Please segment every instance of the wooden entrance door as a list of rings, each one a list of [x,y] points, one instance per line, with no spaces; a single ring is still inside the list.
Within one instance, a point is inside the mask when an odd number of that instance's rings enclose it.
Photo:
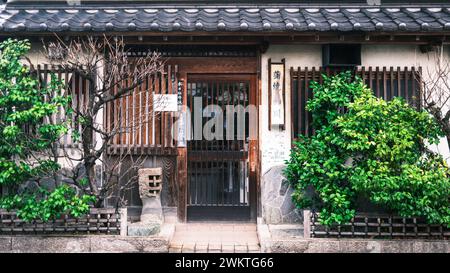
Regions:
[[[256,107],[256,79],[254,75],[205,75],[188,75],[187,88],[187,104],[191,111],[192,128],[191,137],[187,146],[187,164],[188,168],[187,183],[188,187],[187,198],[187,220],[241,220],[248,221],[256,218],[256,157],[256,149],[257,141],[252,139],[251,132],[257,124],[250,124],[251,114],[247,111],[250,104]],[[217,121],[216,125],[208,127],[207,122],[212,123],[212,118]],[[230,127],[229,120],[233,118],[234,125]],[[226,113],[231,110],[235,111],[233,115]],[[214,134],[208,136],[208,131]],[[198,129],[201,122],[200,133]]]

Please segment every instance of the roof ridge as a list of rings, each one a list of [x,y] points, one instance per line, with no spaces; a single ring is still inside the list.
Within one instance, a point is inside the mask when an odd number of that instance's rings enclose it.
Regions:
[[[423,9],[440,8],[450,8],[450,3],[444,5],[408,5],[397,6],[391,5],[369,6],[354,6],[356,5],[348,6],[311,6],[299,4],[285,5],[275,5],[231,6],[215,6],[211,5],[203,6],[182,6],[176,5],[172,6],[164,5],[131,5],[127,4],[117,5],[85,5],[81,6],[65,5],[20,5],[0,4],[0,10],[4,9],[17,10],[63,10],[72,9],[85,10],[96,9],[100,10],[117,9],[136,9],[140,10],[145,9],[219,9],[284,9],[290,9],[294,8],[299,9],[318,9],[322,10],[331,9],[372,9],[417,8]]]
[[[97,8],[91,7],[81,9],[77,8],[41,8],[31,7],[19,9],[12,8],[0,10],[0,31],[11,32],[17,31],[44,32],[76,32],[91,31],[95,32],[114,31],[144,31],[159,32],[182,31],[188,32],[199,31],[239,31],[258,32],[262,31],[291,32],[314,31],[322,32],[331,31],[360,31],[364,32],[383,31],[450,31],[450,7],[442,8],[423,7],[419,8],[403,7],[392,13],[383,12],[389,7],[314,8],[310,7],[292,9],[292,7],[248,8],[195,8],[192,12],[185,8],[172,8],[168,7],[160,8],[139,8],[127,6],[122,8],[112,7]]]

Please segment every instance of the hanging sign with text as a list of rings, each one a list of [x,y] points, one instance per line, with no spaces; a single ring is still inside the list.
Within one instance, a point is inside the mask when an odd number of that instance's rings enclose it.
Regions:
[[[176,94],[155,94],[153,95],[154,101],[154,105],[153,105],[155,113],[156,112],[177,112],[178,110],[178,95]]]
[[[284,129],[285,121],[285,67],[285,63],[284,59],[278,63],[273,62],[269,58],[269,114],[270,128],[274,125]]]

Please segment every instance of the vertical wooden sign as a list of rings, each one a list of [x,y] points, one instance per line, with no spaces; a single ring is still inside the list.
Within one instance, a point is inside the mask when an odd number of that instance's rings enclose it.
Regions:
[[[268,91],[269,89],[269,130],[276,126],[282,130],[286,129],[285,128],[285,59],[282,59],[281,62],[272,62],[270,58],[268,62],[269,75],[268,82],[269,86]]]

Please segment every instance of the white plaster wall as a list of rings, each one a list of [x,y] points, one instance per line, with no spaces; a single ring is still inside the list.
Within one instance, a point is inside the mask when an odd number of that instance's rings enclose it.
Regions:
[[[33,64],[37,65],[38,64],[50,64],[49,60],[45,57],[42,43],[32,43],[31,46],[31,48],[28,55],[27,56]]]
[[[290,100],[290,75],[289,71],[291,67],[297,68],[299,66],[321,66],[322,62],[322,56],[321,47],[316,45],[271,45],[266,52],[262,55],[261,62],[261,91],[260,122],[260,138],[261,162],[261,169],[263,174],[272,167],[277,165],[284,164],[284,161],[289,158],[291,139],[291,122],[290,111],[291,107]],[[285,91],[286,126],[284,131],[280,131],[276,129],[269,130],[268,119],[268,60],[270,57],[273,62],[281,61],[284,57],[286,61],[286,80]]]
[[[421,53],[419,46],[413,45],[362,45],[362,66],[378,66],[382,67],[384,66],[388,67],[392,66],[395,67],[399,66],[402,67],[409,66],[422,67],[422,74],[425,82],[429,81],[429,76],[433,74],[436,70],[438,60],[436,52]],[[445,138],[442,138],[440,144],[430,146],[431,149],[443,155],[446,160],[450,163],[450,152]],[[441,57],[446,61],[450,60],[450,46],[445,46],[441,48],[442,53]]]
[[[262,94],[260,110],[260,147],[262,160],[261,161],[262,174],[272,167],[283,163],[289,156],[291,136],[290,97],[290,76],[289,69],[292,67],[318,67],[322,65],[321,45],[271,45],[267,51],[262,55],[261,68],[261,88]],[[435,53],[421,53],[418,46],[412,45],[362,45],[362,66],[384,66],[389,67],[422,66],[424,77],[435,69]],[[270,58],[274,61],[279,61],[284,58],[286,59],[286,131],[281,131],[273,130],[269,131],[268,126],[268,59]],[[445,139],[442,139],[441,144],[432,146],[432,149],[440,153],[450,162],[450,153]],[[447,45],[443,51],[443,57],[450,60],[450,50]]]

